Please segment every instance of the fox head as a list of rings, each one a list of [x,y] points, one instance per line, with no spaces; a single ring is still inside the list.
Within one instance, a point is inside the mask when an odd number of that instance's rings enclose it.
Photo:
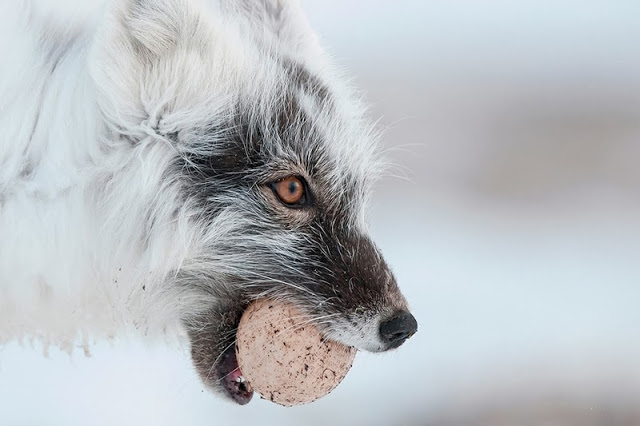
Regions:
[[[158,232],[158,224],[180,221],[189,249],[183,260],[163,285],[174,292],[181,319],[189,335],[193,362],[204,383],[241,404],[248,402],[252,394],[240,378],[234,349],[236,327],[246,306],[254,299],[265,298],[288,301],[305,313],[327,338],[364,350],[376,352],[396,348],[418,329],[389,267],[368,234],[365,213],[373,183],[381,169],[374,128],[365,117],[364,109],[318,44],[296,2],[283,0],[224,0],[206,5],[188,0],[122,0],[113,7],[92,51],[91,68],[105,129],[104,149],[131,149],[152,163],[157,187],[146,216],[149,232]]]

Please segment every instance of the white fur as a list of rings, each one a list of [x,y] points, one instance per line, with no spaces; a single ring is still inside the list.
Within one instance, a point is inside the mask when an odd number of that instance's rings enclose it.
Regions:
[[[165,136],[181,129],[191,129],[234,114],[232,99],[261,97],[267,100],[254,107],[256,116],[270,108],[268,92],[283,84],[281,73],[267,57],[276,49],[303,62],[338,94],[334,100],[339,119],[309,95],[301,94],[304,108],[312,111],[320,129],[333,140],[329,154],[358,176],[372,176],[378,164],[371,148],[373,133],[362,117],[363,112],[324,55],[295,2],[283,2],[287,25],[278,29],[280,40],[274,39],[274,32],[255,22],[257,15],[240,2],[222,1],[204,4],[185,0],[161,0],[146,3],[132,15],[129,0],[106,4],[79,2],[53,7],[51,2],[3,2],[0,11],[5,25],[0,27],[0,278],[0,343],[16,338],[35,337],[66,348],[79,339],[113,335],[125,325],[132,325],[146,333],[155,333],[177,324],[186,311],[196,310],[202,301],[172,283],[177,270],[203,271],[223,267],[214,257],[201,254],[227,235],[226,228],[239,219],[230,213],[218,217],[212,226],[205,229],[192,208],[181,201],[177,182],[162,177],[177,154],[207,148],[196,145],[177,146]],[[334,169],[335,192],[339,189],[344,170]],[[364,228],[363,208],[356,209],[358,227]],[[293,243],[295,236],[283,236],[282,247]],[[374,336],[378,320],[367,325]],[[147,57],[162,58],[150,65]],[[197,135],[184,134],[184,139],[197,139]]]

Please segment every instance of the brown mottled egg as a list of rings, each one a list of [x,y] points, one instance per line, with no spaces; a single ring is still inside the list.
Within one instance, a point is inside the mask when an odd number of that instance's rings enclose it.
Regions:
[[[252,303],[243,314],[238,329],[236,339],[237,357],[240,369],[244,377],[262,397],[284,406],[289,406],[308,403],[328,394],[341,382],[351,367],[356,353],[356,349],[325,339],[300,311],[288,304],[262,299]]]

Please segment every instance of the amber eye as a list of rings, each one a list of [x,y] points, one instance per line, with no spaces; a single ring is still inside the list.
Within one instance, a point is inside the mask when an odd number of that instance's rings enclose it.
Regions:
[[[301,178],[294,176],[290,176],[280,180],[272,184],[272,187],[275,193],[282,202],[290,206],[298,206],[305,203],[305,185]]]

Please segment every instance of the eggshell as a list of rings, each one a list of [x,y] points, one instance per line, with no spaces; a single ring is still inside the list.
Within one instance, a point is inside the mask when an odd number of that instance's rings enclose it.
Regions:
[[[341,382],[351,367],[356,353],[356,349],[324,338],[316,327],[298,310],[291,305],[266,299],[261,299],[252,303],[243,314],[237,331],[236,342],[237,357],[240,369],[244,377],[262,397],[284,406],[290,406],[308,403],[328,394]]]

